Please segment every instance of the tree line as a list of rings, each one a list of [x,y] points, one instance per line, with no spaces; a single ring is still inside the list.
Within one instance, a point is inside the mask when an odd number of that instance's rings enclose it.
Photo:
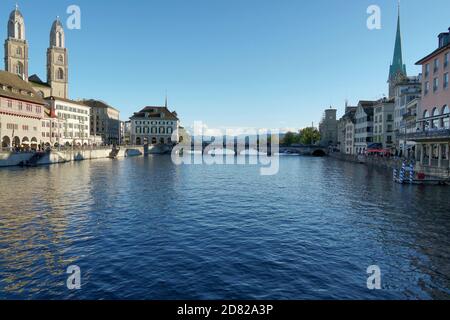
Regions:
[[[292,145],[297,144],[310,145],[314,145],[320,142],[320,134],[318,130],[315,128],[309,127],[301,130],[297,133],[292,132],[288,132],[286,133],[281,141],[281,144],[289,146]]]

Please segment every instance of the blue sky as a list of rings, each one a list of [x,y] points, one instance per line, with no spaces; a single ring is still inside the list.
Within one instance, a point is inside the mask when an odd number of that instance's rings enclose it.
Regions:
[[[66,8],[73,3],[80,6],[82,14],[82,30],[66,30],[66,44],[69,49],[70,98],[96,98],[104,100],[121,110],[121,118],[126,119],[135,111],[146,105],[163,105],[166,89],[171,104],[187,127],[200,120],[212,127],[300,128],[319,121],[324,108],[332,105],[342,113],[346,98],[354,105],[360,99],[379,99],[387,90],[386,82],[394,45],[397,9],[396,0],[314,0],[138,0],[120,1],[98,0],[23,0],[18,2],[26,21],[26,30],[30,48],[30,74],[36,73],[45,80],[46,51],[51,24],[57,15],[67,20]],[[450,25],[450,0],[433,0],[431,7],[425,0],[402,0],[402,28],[404,59],[409,74],[418,74],[419,68],[413,63],[437,47],[437,34],[446,31]],[[366,26],[367,7],[372,4],[380,5],[382,12],[382,30],[369,31]],[[2,0],[0,15],[0,34],[6,36],[7,17],[17,1]]]

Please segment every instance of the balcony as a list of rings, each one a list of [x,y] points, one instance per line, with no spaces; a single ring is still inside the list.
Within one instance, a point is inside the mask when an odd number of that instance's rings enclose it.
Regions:
[[[417,117],[417,113],[415,112],[408,112],[403,115],[403,120],[407,121],[408,120],[415,120]]]
[[[398,137],[401,139],[405,139],[413,141],[425,141],[442,140],[446,140],[450,139],[450,129],[428,129],[430,130],[421,131],[417,131],[413,133],[399,133]]]

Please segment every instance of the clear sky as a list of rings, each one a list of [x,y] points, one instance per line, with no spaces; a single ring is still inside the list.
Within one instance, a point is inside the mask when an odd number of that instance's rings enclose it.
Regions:
[[[34,73],[46,79],[46,52],[51,24],[57,15],[67,20],[66,8],[73,3],[81,7],[82,18],[81,30],[66,30],[66,44],[69,50],[70,98],[96,98],[104,100],[121,110],[121,118],[126,119],[135,111],[147,105],[163,105],[166,89],[169,97],[169,105],[177,111],[186,127],[199,120],[212,127],[300,128],[319,121],[324,108],[333,105],[342,113],[346,98],[353,105],[360,99],[373,99],[382,97],[387,91],[388,68],[392,58],[395,36],[397,1],[393,0],[166,0],[69,0],[22,0],[17,2],[25,18],[27,38],[30,46],[30,75]],[[401,5],[404,60],[409,74],[417,74],[419,69],[414,63],[437,47],[437,35],[450,27],[450,1],[444,0],[412,0],[403,0]],[[382,29],[371,31],[366,28],[367,7],[372,4],[380,5],[382,12]],[[17,1],[2,0],[0,10],[0,34],[6,36],[7,17]]]

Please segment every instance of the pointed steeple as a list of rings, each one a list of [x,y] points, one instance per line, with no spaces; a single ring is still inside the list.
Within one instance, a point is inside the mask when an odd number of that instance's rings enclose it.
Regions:
[[[400,77],[407,77],[406,66],[403,62],[402,45],[401,29],[400,16],[400,1],[398,1],[398,15],[396,36],[393,59],[390,67],[388,83],[389,81],[389,97],[391,98],[395,95],[394,90],[396,80]]]
[[[400,1],[398,4],[398,15],[397,28],[395,44],[394,53],[392,63],[390,67],[389,80],[391,80],[395,79],[398,75],[400,73],[405,76],[406,76],[406,66],[403,64],[402,47],[401,26],[400,21]]]
[[[166,90],[165,101],[165,108],[168,108],[168,99],[167,92]]]

